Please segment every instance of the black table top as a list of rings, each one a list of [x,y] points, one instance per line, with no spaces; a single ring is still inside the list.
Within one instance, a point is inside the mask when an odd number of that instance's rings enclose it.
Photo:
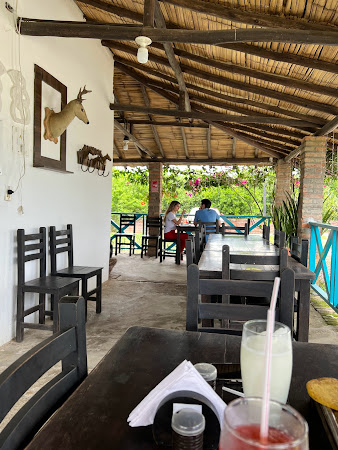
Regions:
[[[222,266],[222,245],[229,245],[231,254],[245,254],[268,255],[279,255],[279,248],[266,242],[260,235],[237,236],[233,235],[211,234],[209,238],[198,265],[201,273],[201,276],[205,278],[221,278]],[[288,266],[294,270],[295,274],[295,279],[304,279],[309,280],[314,279],[315,274],[307,268],[292,258],[288,256]],[[274,270],[272,266],[270,270]]]
[[[31,450],[44,448],[49,450],[70,449],[116,449],[127,450],[154,449],[158,448],[153,441],[151,427],[130,428],[127,422],[128,415],[149,392],[166,376],[186,358],[194,364],[198,362],[239,363],[241,337],[236,336],[136,327],[131,327],[67,401],[39,432],[27,448]],[[310,379],[325,376],[336,377],[338,373],[338,346],[293,342],[293,372],[289,398],[289,403],[297,409],[309,422],[312,435],[319,439],[321,426],[319,418],[312,422],[312,412],[310,400],[306,392],[305,384]],[[320,447],[314,446],[310,448],[328,448],[322,440]]]

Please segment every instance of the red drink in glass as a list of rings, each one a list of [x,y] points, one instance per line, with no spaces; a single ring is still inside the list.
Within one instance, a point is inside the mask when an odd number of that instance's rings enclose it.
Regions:
[[[269,433],[266,440],[262,440],[260,436],[260,422],[262,402],[262,398],[241,398],[229,403],[225,411],[222,430],[220,439],[219,450],[308,450],[308,427],[306,422],[299,413],[289,406],[270,400]]]

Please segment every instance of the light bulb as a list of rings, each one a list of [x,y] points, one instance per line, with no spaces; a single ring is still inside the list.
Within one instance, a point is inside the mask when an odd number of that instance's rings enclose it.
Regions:
[[[137,54],[137,58],[138,62],[144,64],[148,62],[148,49],[145,47],[140,47],[138,50]]]
[[[128,142],[125,142],[123,145],[123,150],[128,150]]]

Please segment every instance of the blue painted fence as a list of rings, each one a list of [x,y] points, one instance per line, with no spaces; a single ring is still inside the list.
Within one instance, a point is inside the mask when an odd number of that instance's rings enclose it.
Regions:
[[[251,220],[250,223],[249,232],[253,231],[256,228],[263,225],[265,223],[270,226],[270,216],[260,216],[238,215],[221,215],[221,217],[229,226],[234,226],[232,221],[235,219],[253,219],[256,221]],[[119,229],[119,218],[117,221],[115,216],[119,216],[122,214],[133,214],[135,213],[119,212],[111,212],[111,231],[112,229],[110,240],[111,238],[111,243]],[[136,213],[136,218],[138,221],[142,221],[142,234],[145,234],[146,221],[147,213]],[[141,246],[135,241],[135,248],[140,250]],[[176,244],[172,244],[168,249],[169,250],[174,248]],[[184,214],[185,217],[189,216],[189,214]],[[242,233],[240,230],[237,232]],[[121,230],[122,232],[125,230]]]
[[[322,298],[338,313],[338,227],[332,225],[314,222],[310,222],[311,230],[311,235],[309,259],[309,269],[314,272],[316,277],[312,282],[312,289]],[[321,234],[326,228],[324,236]]]

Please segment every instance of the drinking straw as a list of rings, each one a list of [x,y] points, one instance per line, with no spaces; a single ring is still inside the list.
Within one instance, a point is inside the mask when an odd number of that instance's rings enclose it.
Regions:
[[[261,414],[260,435],[262,442],[267,441],[268,434],[269,428],[269,409],[270,392],[271,376],[272,354],[272,338],[274,330],[275,316],[275,312],[280,282],[280,278],[276,276],[274,282],[270,305],[267,314],[266,339],[265,348],[265,364],[264,383]]]

